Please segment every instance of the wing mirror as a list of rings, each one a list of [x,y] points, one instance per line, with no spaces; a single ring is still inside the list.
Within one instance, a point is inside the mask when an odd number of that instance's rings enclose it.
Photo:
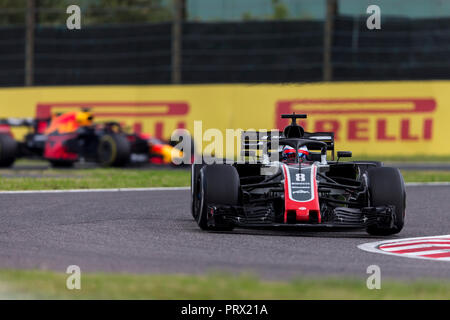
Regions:
[[[352,152],[350,151],[338,151],[337,154],[338,160],[337,160],[338,162],[340,158],[348,158],[352,157]]]

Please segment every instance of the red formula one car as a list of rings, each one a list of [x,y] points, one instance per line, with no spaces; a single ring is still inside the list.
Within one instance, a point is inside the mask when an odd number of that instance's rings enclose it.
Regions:
[[[398,169],[383,166],[381,162],[369,161],[359,161],[339,162],[339,158],[351,157],[351,152],[343,151],[337,153],[338,161],[334,161],[334,134],[330,132],[309,133],[296,123],[296,118],[306,118],[306,115],[282,115],[293,120],[282,132],[270,136],[265,132],[244,132],[242,142],[242,151],[248,156],[256,156],[255,150],[256,146],[262,153],[255,162],[237,162],[230,164],[192,164],[192,179],[191,183],[192,201],[192,215],[202,230],[231,230],[235,227],[331,227],[362,228],[372,235],[390,235],[400,232],[404,225],[406,192],[402,176]],[[278,160],[268,160],[269,153],[275,154]],[[332,160],[327,161],[327,151],[331,151]],[[278,146],[274,152],[274,145]]]
[[[71,166],[78,161],[96,162],[103,166],[123,166],[129,163],[143,163],[170,164],[175,157],[183,158],[183,153],[169,144],[144,134],[126,133],[121,125],[116,122],[110,122],[97,124],[93,122],[93,114],[87,110],[83,110],[56,115],[49,119],[8,119],[0,120],[0,167],[7,167],[12,165],[17,158],[30,158],[47,159],[54,167],[66,167]],[[27,127],[30,131],[25,137],[23,141],[18,141],[14,139],[11,129],[14,127]]]

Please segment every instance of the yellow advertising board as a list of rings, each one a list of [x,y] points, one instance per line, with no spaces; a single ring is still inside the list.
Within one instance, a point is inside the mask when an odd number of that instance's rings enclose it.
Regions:
[[[0,118],[15,117],[47,117],[54,113],[83,108],[91,108],[98,121],[114,120],[125,123],[138,131],[146,132],[167,139],[175,128],[185,128],[192,132],[195,120],[202,120],[202,129],[217,128],[225,133],[225,129],[263,129],[282,128],[287,122],[279,118],[282,113],[307,113],[309,118],[302,122],[307,131],[335,131],[337,150],[352,150],[354,154],[379,155],[450,155],[450,81],[416,81],[411,82],[329,83],[272,85],[194,85],[172,86],[105,86],[10,88],[0,89]]]

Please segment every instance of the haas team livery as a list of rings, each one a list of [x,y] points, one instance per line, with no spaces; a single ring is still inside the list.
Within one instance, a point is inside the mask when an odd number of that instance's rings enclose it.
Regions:
[[[257,161],[246,161],[229,164],[196,164],[192,166],[191,195],[192,216],[202,230],[231,230],[235,227],[334,227],[361,228],[374,235],[391,235],[400,232],[404,226],[406,193],[402,176],[398,168],[384,167],[382,163],[374,161],[340,161],[341,158],[351,157],[352,153],[348,151],[337,151],[337,161],[335,155],[334,132],[306,132],[297,122],[298,118],[306,119],[306,115],[293,114],[283,114],[282,119],[291,119],[291,123],[275,135],[259,132],[245,132],[242,136],[242,153],[255,157],[255,148],[262,152]],[[269,161],[269,154],[278,151],[278,161]],[[273,152],[274,141],[278,148]]]

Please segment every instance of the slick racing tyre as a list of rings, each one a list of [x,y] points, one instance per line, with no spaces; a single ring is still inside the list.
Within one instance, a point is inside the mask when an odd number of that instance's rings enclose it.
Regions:
[[[18,146],[16,141],[10,136],[6,134],[0,134],[0,167],[10,167],[14,162],[16,158],[17,150]]]
[[[199,188],[197,181],[198,181],[200,173],[201,168],[205,165],[201,164],[197,164],[193,163],[191,166],[191,211],[192,215],[196,220],[195,207],[196,202],[200,201],[200,193],[198,192]]]
[[[131,146],[128,140],[125,135],[112,133],[110,134],[106,134],[101,137],[98,146],[97,154],[98,156],[98,162],[103,166],[114,166],[118,167],[123,166],[129,162],[130,158],[131,150]]]
[[[368,180],[370,204],[372,207],[391,205],[395,206],[395,222],[393,227],[389,228],[381,228],[376,225],[369,226],[366,231],[372,235],[390,235],[395,234],[401,231],[404,224],[406,204],[406,193],[403,178],[399,170],[395,168],[387,167],[379,167],[368,170]]]
[[[200,171],[197,181],[198,191],[199,195],[198,199],[194,198],[194,205],[193,209],[195,218],[199,226],[203,230],[207,230],[230,231],[235,227],[231,224],[227,223],[218,224],[217,220],[215,226],[208,226],[208,205],[238,205],[239,201],[240,180],[237,171],[233,166],[221,164],[205,165]]]

